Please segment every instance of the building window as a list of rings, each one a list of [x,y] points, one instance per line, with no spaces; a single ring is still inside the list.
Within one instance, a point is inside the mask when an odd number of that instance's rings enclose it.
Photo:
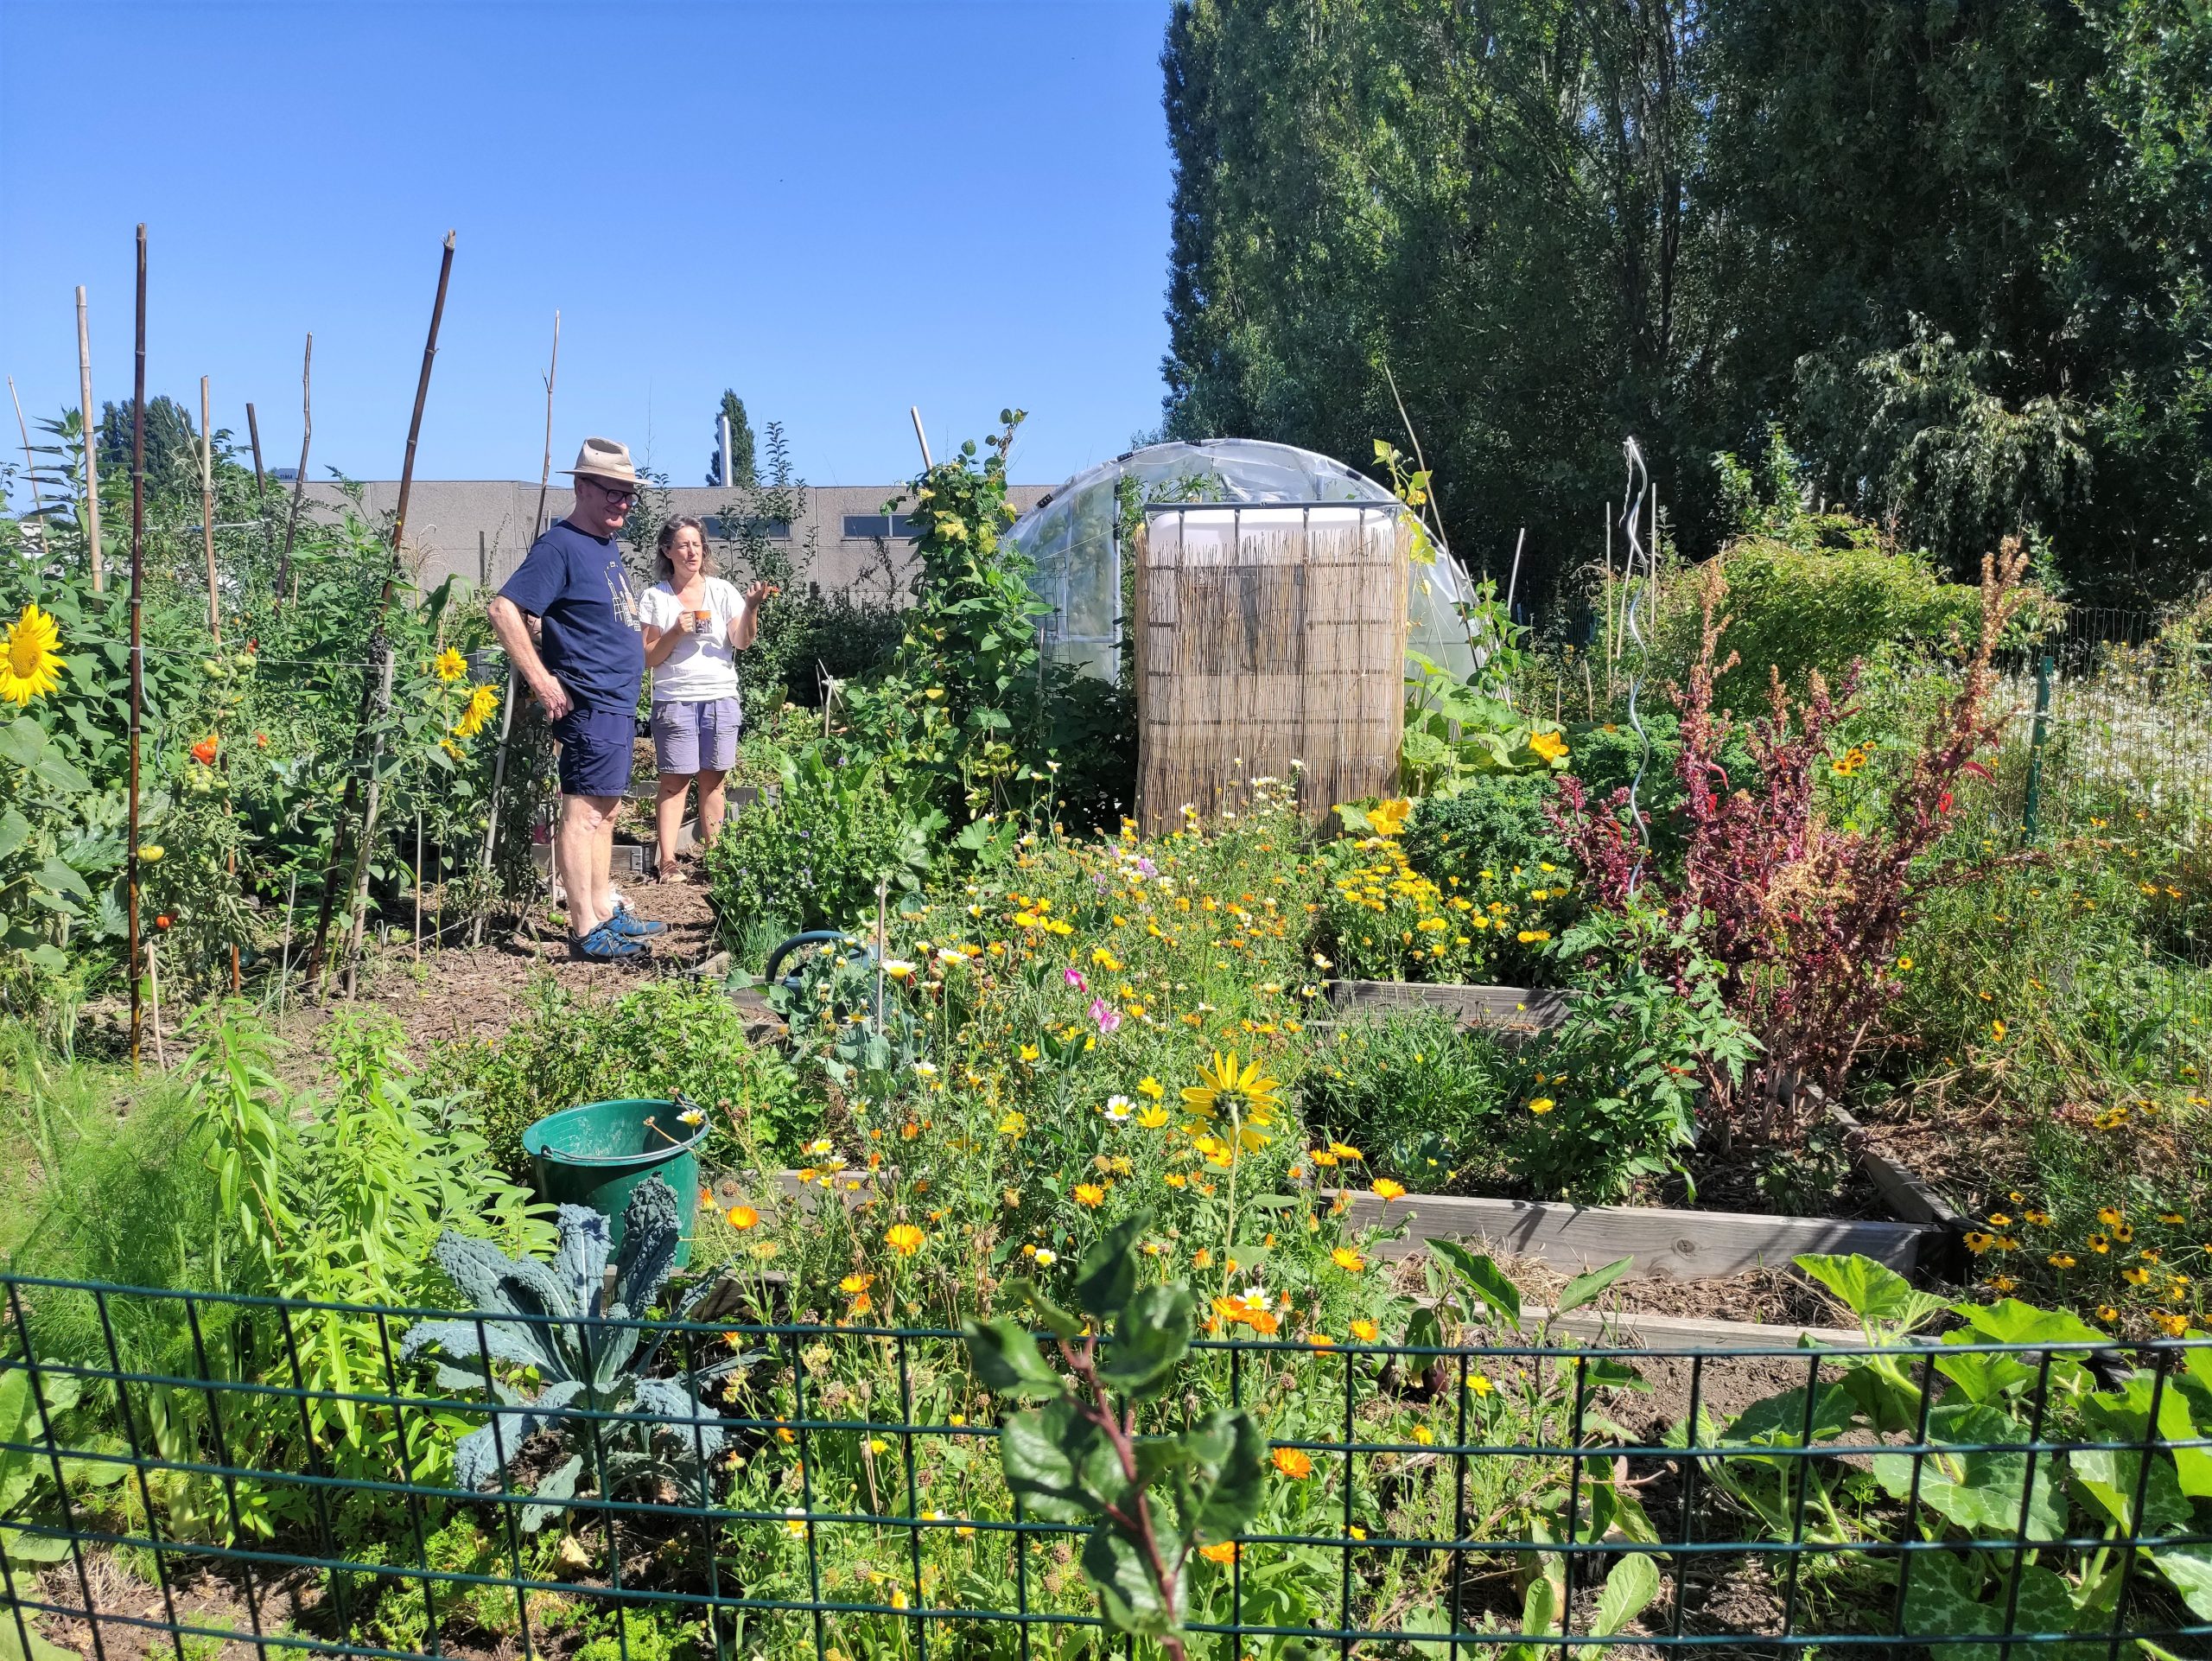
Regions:
[[[846,540],[883,539],[917,540],[920,534],[913,517],[903,514],[886,515],[848,515],[843,516],[842,537]]]
[[[709,540],[733,540],[741,533],[771,541],[788,541],[792,532],[789,520],[761,518],[745,521],[739,530],[729,529],[720,516],[702,516],[702,522]]]

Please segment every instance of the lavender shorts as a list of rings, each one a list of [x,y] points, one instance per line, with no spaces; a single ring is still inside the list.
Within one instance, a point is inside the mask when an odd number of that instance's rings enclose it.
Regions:
[[[704,770],[727,771],[736,764],[741,723],[741,702],[736,697],[713,700],[655,702],[651,716],[658,771],[664,773],[690,774]]]

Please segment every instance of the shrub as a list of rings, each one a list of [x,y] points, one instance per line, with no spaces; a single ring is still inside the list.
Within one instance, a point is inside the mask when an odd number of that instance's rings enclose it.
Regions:
[[[1726,580],[1717,565],[1700,572],[1701,641],[1688,690],[1678,694],[1682,741],[1675,771],[1684,790],[1685,850],[1679,875],[1644,873],[1618,792],[1605,809],[1590,807],[1578,783],[1565,782],[1558,818],[1587,881],[1592,905],[1620,913],[1656,906],[1671,924],[1651,937],[1643,964],[1681,976],[1694,960],[1712,960],[1727,1006],[1751,1027],[1767,1052],[1764,1066],[1839,1091],[1900,985],[1895,962],[1900,937],[1934,880],[1947,874],[1921,866],[1949,825],[1955,791],[1969,774],[1988,775],[1979,757],[1993,745],[1999,721],[1990,714],[1991,655],[2018,609],[2025,555],[2010,540],[1999,557],[1985,562],[1980,640],[1955,697],[1947,698],[1895,784],[1872,792],[1840,827],[1827,818],[1816,786],[1824,773],[1850,777],[1866,761],[1861,751],[1830,757],[1831,729],[1849,710],[1854,677],[1847,672],[1839,696],[1815,673],[1802,706],[1792,706],[1777,675],[1771,679],[1771,714],[1753,724],[1748,737],[1759,772],[1758,791],[1738,787],[1719,759],[1735,726],[1728,711],[1713,710],[1713,686],[1736,659],[1717,660]],[[1802,1126],[1780,1126],[1790,1140]]]
[[[1365,1155],[1371,1171],[1399,1180],[1415,1191],[1436,1191],[1472,1168],[1483,1174],[1495,1169],[1497,1138],[1503,1123],[1510,1065],[1491,1035],[1466,1030],[1447,1011],[1415,1007],[1350,1020],[1319,1049],[1300,1083],[1302,1116],[1319,1139],[1356,1146]]]
[[[671,980],[652,983],[610,1002],[581,1000],[549,977],[531,987],[530,1010],[499,1038],[441,1044],[434,1052],[429,1070],[448,1087],[469,1091],[476,1102],[492,1157],[503,1169],[522,1175],[530,1167],[520,1140],[525,1129],[547,1114],[588,1101],[630,1098],[671,1098],[679,1092],[710,1111],[719,1140],[735,1126],[765,1149],[785,1155],[794,1153],[812,1128],[814,1109],[799,1102],[787,1069],[772,1052],[754,1049],[745,1039],[743,1016],[718,987]]]
[[[898,799],[881,769],[871,765],[831,766],[818,747],[781,760],[781,792],[777,803],[758,802],[727,824],[703,861],[724,937],[734,939],[755,919],[782,919],[802,929],[849,925],[875,913],[877,883],[887,880],[900,890],[914,888],[928,867],[943,818],[937,812],[917,817]]]
[[[1427,797],[1417,802],[1404,832],[1404,851],[1414,869],[1439,884],[1474,882],[1483,869],[1536,869],[1542,862],[1562,866],[1567,859],[1565,845],[1544,813],[1542,805],[1556,792],[1551,776],[1529,773],[1502,773],[1472,777],[1456,797]]]

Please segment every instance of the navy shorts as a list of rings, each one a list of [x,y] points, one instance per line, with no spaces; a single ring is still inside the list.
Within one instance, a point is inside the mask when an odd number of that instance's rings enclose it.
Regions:
[[[632,711],[576,708],[551,725],[551,735],[559,744],[558,774],[562,795],[604,798],[626,795],[631,780],[636,724]]]

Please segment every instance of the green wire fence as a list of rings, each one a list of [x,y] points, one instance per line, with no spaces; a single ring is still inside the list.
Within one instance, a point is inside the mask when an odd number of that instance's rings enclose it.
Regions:
[[[991,1410],[952,1331],[755,1318],[741,1322],[597,1319],[564,1323],[596,1361],[553,1441],[552,1411],[506,1340],[553,1318],[285,1301],[0,1276],[0,1622],[27,1658],[51,1642],[92,1657],[465,1656],[664,1658],[652,1622],[682,1626],[698,1655],[1038,1656],[1162,1653],[1159,1642],[1109,1632],[1071,1562],[1083,1528],[1026,1513],[1001,1480]],[[2026,1342],[1914,1341],[1834,1348],[1643,1349],[1558,1338],[1501,1345],[1211,1339],[1192,1352],[1183,1388],[1147,1408],[1164,1427],[1220,1403],[1251,1406],[1271,1439],[1268,1499],[1248,1536],[1192,1563],[1191,1653],[1529,1658],[1656,1651],[1770,1656],[1916,1650],[1967,1658],[2207,1654],[2212,1644],[2211,1341],[2125,1345],[2012,1304]],[[484,1359],[474,1371],[407,1358],[406,1332],[429,1320],[472,1330]],[[488,1492],[456,1480],[455,1445],[486,1431],[500,1454]],[[736,1301],[757,1318],[789,1290],[759,1278]],[[553,1455],[570,1445],[584,1466],[563,1487]]]

